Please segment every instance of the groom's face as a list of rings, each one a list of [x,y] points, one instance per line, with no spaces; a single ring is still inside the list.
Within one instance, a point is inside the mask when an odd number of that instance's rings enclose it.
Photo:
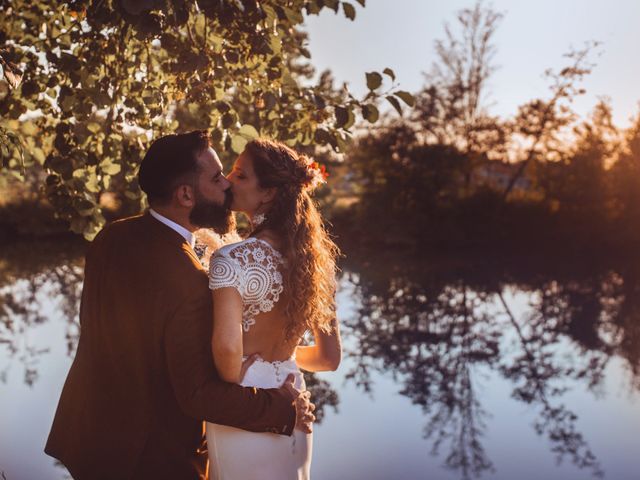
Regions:
[[[222,173],[222,165],[215,151],[211,148],[207,148],[200,153],[197,158],[199,169],[198,176],[194,186],[195,205],[190,213],[190,222],[198,227],[212,228],[222,234],[227,233],[233,225],[233,219],[230,207],[232,200],[231,196],[230,183]]]

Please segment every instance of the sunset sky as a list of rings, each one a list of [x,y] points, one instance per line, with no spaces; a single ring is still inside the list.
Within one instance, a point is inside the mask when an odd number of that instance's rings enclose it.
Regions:
[[[640,0],[630,0],[495,0],[483,3],[505,14],[494,37],[497,50],[494,63],[499,67],[491,81],[488,101],[491,113],[506,117],[516,112],[517,106],[531,99],[548,95],[547,83],[542,75],[546,68],[558,68],[567,64],[562,55],[572,47],[580,48],[588,41],[595,40],[602,43],[593,59],[597,64],[593,72],[582,84],[588,92],[575,102],[575,110],[581,115],[586,115],[601,96],[611,97],[616,125],[624,127],[629,125],[629,118],[639,112],[640,90]],[[307,21],[313,65],[320,71],[329,67],[339,82],[347,81],[352,91],[360,95],[366,92],[364,72],[390,67],[395,70],[401,88],[414,92],[424,84],[423,74],[435,59],[434,40],[444,37],[444,22],[454,24],[456,11],[474,6],[474,0],[367,0],[365,9],[352,0],[358,12],[355,21],[347,20],[341,11],[337,16],[327,9],[319,16],[310,16]]]

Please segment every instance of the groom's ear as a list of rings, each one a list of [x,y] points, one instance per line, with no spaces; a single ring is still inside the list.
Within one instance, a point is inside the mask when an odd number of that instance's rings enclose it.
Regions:
[[[195,205],[195,197],[193,187],[189,185],[184,184],[178,186],[174,192],[174,198],[177,203],[182,207],[191,208]]]

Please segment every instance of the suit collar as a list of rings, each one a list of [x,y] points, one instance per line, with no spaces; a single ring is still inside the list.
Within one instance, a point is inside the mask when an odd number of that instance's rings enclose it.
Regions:
[[[177,248],[182,248],[198,265],[202,265],[195,252],[192,246],[188,243],[186,239],[176,231],[165,224],[159,221],[151,215],[149,211],[146,211],[141,217],[145,223],[145,227],[149,230],[154,238],[157,239],[169,242]]]
[[[141,220],[145,223],[145,229],[152,233],[153,237],[161,240],[168,241],[176,246],[184,244],[188,245],[188,244],[184,237],[174,230],[157,220],[147,211],[141,216]]]
[[[153,218],[167,226],[182,236],[188,244],[189,243],[193,247],[195,244],[195,238],[194,234],[182,226],[152,209],[149,209],[148,212]]]

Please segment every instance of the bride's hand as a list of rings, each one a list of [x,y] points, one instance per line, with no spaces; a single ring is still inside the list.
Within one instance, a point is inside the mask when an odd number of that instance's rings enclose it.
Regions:
[[[313,427],[313,423],[317,417],[312,413],[315,409],[315,405],[310,400],[310,393],[308,390],[300,391],[294,385],[294,381],[295,379],[293,374],[289,374],[286,379],[281,389],[284,389],[291,397],[296,409],[296,421],[295,428],[308,434],[312,433]]]
[[[241,383],[243,381],[247,371],[252,364],[256,361],[259,356],[258,352],[251,355],[246,359],[242,363],[239,377],[240,379],[241,380],[237,383]]]

